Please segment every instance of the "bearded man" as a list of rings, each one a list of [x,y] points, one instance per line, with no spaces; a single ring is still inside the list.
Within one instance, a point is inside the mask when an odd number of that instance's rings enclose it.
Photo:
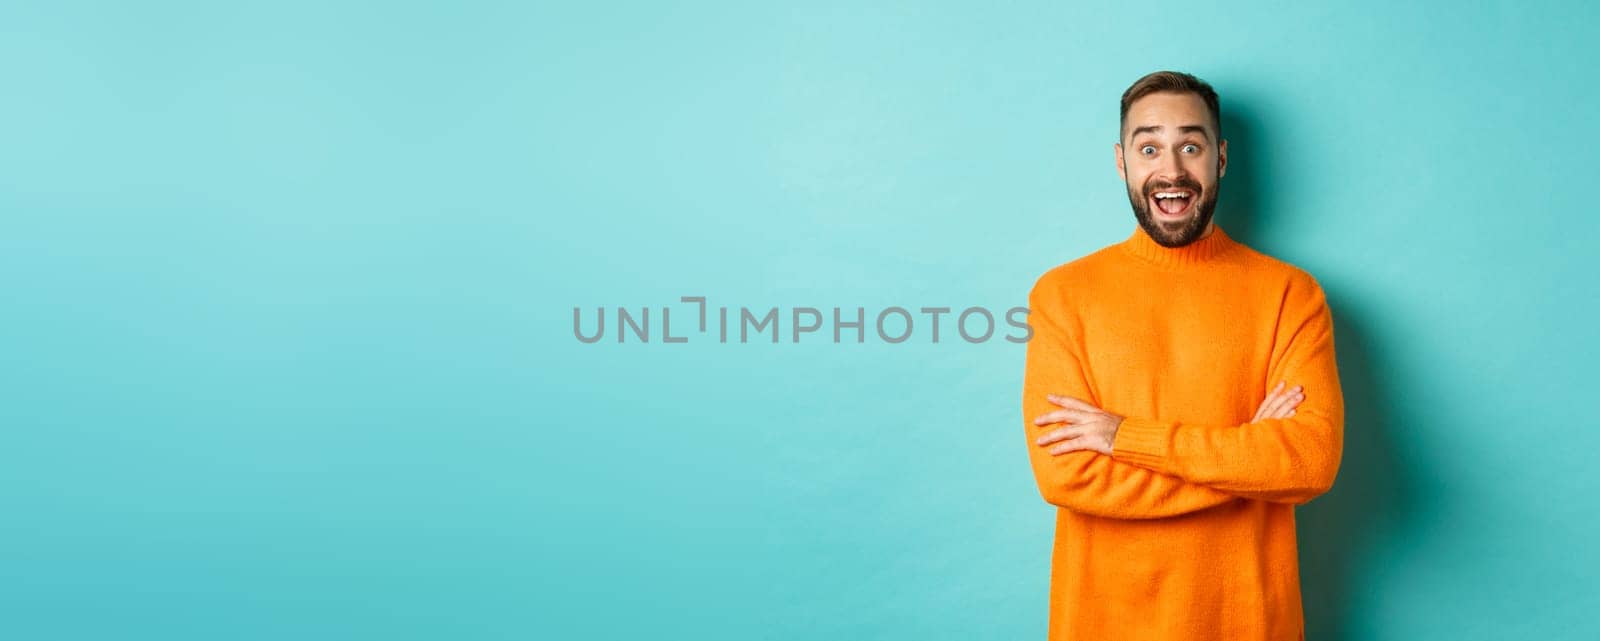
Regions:
[[[1022,409],[1031,465],[1043,500],[1056,507],[1048,628],[1050,640],[1296,641],[1304,638],[1294,509],[1332,488],[1342,457],[1344,408],[1334,352],[1333,320],[1322,289],[1309,273],[1233,240],[1212,220],[1227,162],[1217,94],[1209,84],[1189,74],[1163,71],[1141,77],[1122,95],[1120,140],[1114,147],[1117,171],[1124,181],[1138,226],[1127,239],[1048,270],[1032,287]]]

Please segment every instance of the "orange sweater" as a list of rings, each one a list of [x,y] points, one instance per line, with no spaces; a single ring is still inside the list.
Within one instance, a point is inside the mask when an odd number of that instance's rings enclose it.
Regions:
[[[1042,498],[1057,507],[1049,602],[1049,640],[1291,641],[1304,638],[1294,508],[1331,488],[1343,450],[1343,400],[1336,367],[1331,314],[1319,284],[1309,273],[1236,242],[1215,225],[1210,235],[1183,248],[1162,248],[1139,227],[1128,239],[1052,269],[1039,278],[1030,294],[1030,324],[1036,332],[1027,346],[1022,411],[1030,459]],[[1053,457],[1035,438],[1062,425],[1034,426],[1031,420],[1056,408],[1046,394],[1072,395],[1122,417],[1110,455],[1082,449]],[[1267,392],[1280,380],[1305,387],[1294,417],[1249,423]]]

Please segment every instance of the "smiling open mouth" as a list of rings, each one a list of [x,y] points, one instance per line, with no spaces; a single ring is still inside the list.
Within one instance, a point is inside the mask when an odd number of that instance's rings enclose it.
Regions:
[[[1180,217],[1188,214],[1196,195],[1193,191],[1185,189],[1173,189],[1155,192],[1151,199],[1155,210],[1169,217]]]

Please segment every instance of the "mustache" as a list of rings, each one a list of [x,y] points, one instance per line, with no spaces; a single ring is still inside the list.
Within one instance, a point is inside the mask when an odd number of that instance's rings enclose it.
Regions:
[[[1176,181],[1154,181],[1146,184],[1145,195],[1148,196],[1156,192],[1174,189],[1187,189],[1197,194],[1203,191],[1202,187],[1198,182],[1191,179],[1180,179]]]

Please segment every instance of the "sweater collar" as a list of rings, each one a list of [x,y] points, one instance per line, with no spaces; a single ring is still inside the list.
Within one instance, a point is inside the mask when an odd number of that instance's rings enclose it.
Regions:
[[[1148,235],[1142,226],[1136,225],[1133,234],[1119,245],[1128,253],[1158,265],[1169,267],[1181,267],[1211,262],[1238,244],[1223,231],[1222,226],[1212,221],[1212,234],[1182,247],[1170,248],[1161,245]]]

